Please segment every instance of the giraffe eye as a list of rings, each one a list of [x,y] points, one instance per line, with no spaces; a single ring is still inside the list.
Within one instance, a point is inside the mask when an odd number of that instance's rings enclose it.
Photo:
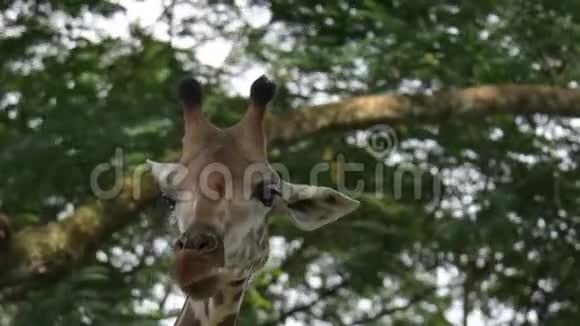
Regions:
[[[254,198],[260,201],[263,205],[267,207],[271,207],[273,204],[275,197],[280,195],[280,192],[276,189],[274,185],[269,185],[259,184],[254,191],[253,198]]]
[[[168,196],[166,195],[162,195],[163,200],[164,200],[171,210],[173,210],[175,209],[176,201]]]

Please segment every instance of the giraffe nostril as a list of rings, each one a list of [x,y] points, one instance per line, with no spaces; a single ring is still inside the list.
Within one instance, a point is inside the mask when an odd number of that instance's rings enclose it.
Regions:
[[[187,250],[191,253],[204,254],[202,255],[212,254],[223,248],[222,238],[219,235],[212,227],[204,225],[195,225],[190,227],[179,237],[175,243],[175,250]]]
[[[196,236],[191,242],[191,249],[201,252],[205,253],[214,251],[218,246],[218,241],[216,236],[212,234],[207,233],[203,233]]]
[[[175,250],[181,250],[185,249],[187,241],[181,238],[177,240],[176,239],[174,246]]]

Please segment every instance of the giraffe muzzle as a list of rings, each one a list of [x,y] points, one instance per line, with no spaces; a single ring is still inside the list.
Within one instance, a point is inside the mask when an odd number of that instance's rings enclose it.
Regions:
[[[174,278],[179,286],[186,294],[195,298],[204,298],[214,294],[219,284],[220,272],[223,268],[225,263],[223,237],[216,232],[211,226],[205,225],[193,225],[179,237],[175,244]]]

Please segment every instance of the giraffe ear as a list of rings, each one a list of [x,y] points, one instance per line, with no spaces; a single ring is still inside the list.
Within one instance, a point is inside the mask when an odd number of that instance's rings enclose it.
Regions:
[[[359,202],[337,191],[330,188],[306,185],[301,185],[283,182],[282,196],[284,200],[286,210],[296,225],[303,230],[310,231],[318,228],[335,221],[353,211],[359,206]]]
[[[187,173],[187,169],[184,165],[176,163],[161,163],[150,160],[147,160],[146,162],[150,169],[153,176],[157,182],[162,192],[166,193],[170,193],[185,177]]]

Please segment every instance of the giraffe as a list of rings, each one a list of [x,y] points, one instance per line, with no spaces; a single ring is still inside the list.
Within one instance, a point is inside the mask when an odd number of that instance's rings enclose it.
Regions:
[[[250,89],[250,105],[241,120],[233,126],[222,129],[215,126],[204,117],[202,110],[202,88],[200,83],[193,78],[187,77],[178,84],[177,93],[182,106],[185,127],[180,160],[172,163],[147,162],[163,194],[172,204],[180,234],[175,244],[173,275],[176,283],[187,297],[175,326],[237,326],[240,306],[250,277],[267,262],[269,250],[268,224],[270,217],[286,215],[300,228],[307,231],[313,230],[331,222],[355,210],[359,205],[358,201],[330,188],[311,185],[294,184],[280,178],[268,161],[264,117],[268,104],[275,95],[276,85],[264,75],[253,82]]]

